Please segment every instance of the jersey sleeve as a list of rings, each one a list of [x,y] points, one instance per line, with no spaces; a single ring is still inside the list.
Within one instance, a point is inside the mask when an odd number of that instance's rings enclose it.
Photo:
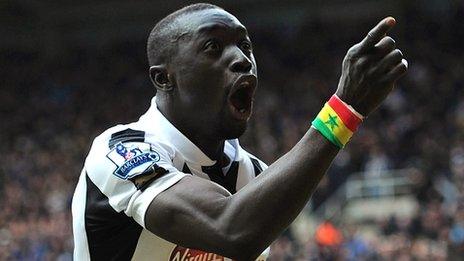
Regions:
[[[94,143],[85,163],[84,167],[90,180],[108,199],[108,203],[117,213],[124,212],[128,217],[132,217],[138,224],[145,228],[145,212],[152,201],[156,196],[176,183],[181,179],[187,175],[179,171],[173,166],[172,161],[174,151],[161,144],[143,142],[139,141],[119,142],[110,146],[104,140],[100,142],[97,137]]]

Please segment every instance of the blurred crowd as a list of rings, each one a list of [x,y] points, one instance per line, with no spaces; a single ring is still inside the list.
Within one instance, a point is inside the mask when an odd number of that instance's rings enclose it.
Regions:
[[[416,171],[414,192],[420,207],[412,218],[387,217],[376,221],[378,232],[373,238],[358,232],[362,225],[327,221],[320,224],[314,236],[307,242],[298,242],[289,229],[274,243],[272,260],[372,260],[435,260],[458,259],[464,256],[464,71],[464,49],[460,41],[464,38],[464,4],[458,4],[448,10],[406,9],[393,36],[411,64],[409,72],[381,107],[367,119],[348,147],[341,152],[313,197],[314,207],[318,206],[337,189],[350,173],[364,171],[368,175],[376,175],[380,170],[410,168]],[[134,121],[146,110],[155,91],[148,79],[143,38],[136,41],[122,41],[94,49],[73,47],[50,56],[40,49],[9,48],[0,52],[2,86],[0,90],[0,112],[3,120],[0,128],[0,191],[0,260],[71,260],[73,247],[70,204],[80,170],[93,138],[107,128],[118,123]],[[337,25],[309,18],[302,26],[282,25],[271,28],[252,24],[249,29],[254,45],[260,76],[254,114],[247,131],[241,140],[244,147],[268,163],[272,162],[291,148],[307,130],[312,119],[336,88],[344,54],[351,45],[357,42],[375,21],[367,21],[343,30]]]

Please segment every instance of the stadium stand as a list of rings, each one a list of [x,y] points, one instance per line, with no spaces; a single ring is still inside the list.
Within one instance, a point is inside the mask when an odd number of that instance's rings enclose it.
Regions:
[[[400,260],[418,259],[445,260],[464,256],[464,71],[463,27],[464,4],[459,1],[429,1],[429,8],[420,8],[418,3],[403,6],[394,34],[410,63],[409,72],[383,106],[367,120],[348,147],[340,153],[300,219],[274,243],[272,260],[311,260],[322,258]],[[144,37],[129,41],[123,38],[105,44],[81,47],[74,44],[54,46],[52,41],[29,46],[19,45],[1,45],[0,54],[0,111],[2,120],[0,130],[0,260],[72,260],[72,247],[70,202],[80,169],[93,137],[114,123],[133,121],[148,108],[150,97],[155,94],[148,79],[144,48]],[[260,87],[250,128],[242,139],[245,147],[270,163],[291,148],[307,129],[312,119],[326,99],[334,92],[343,54],[375,20],[371,18],[347,22],[351,26],[340,33],[340,23],[328,23],[320,18],[303,21],[297,26],[291,23],[262,27],[252,23],[251,30],[260,72]],[[371,203],[365,201],[357,206],[352,203],[362,198],[392,209],[380,215],[367,215]],[[26,24],[33,24],[33,14],[27,13],[32,9],[14,6],[6,7],[12,16],[28,17]],[[329,230],[337,237],[328,243],[316,235]],[[329,205],[333,197],[343,197],[347,203],[339,206]],[[403,206],[396,200],[401,196],[408,197]],[[61,30],[66,31],[68,27],[63,23]]]

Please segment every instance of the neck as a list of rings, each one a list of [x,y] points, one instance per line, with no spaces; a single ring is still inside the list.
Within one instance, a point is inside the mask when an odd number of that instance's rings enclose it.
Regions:
[[[174,106],[168,106],[168,102],[163,98],[159,99],[157,98],[157,105],[158,109],[163,115],[167,119],[184,135],[191,141],[206,155],[211,159],[216,161],[222,165],[228,160],[224,153],[224,139],[220,139],[216,134],[212,132],[212,128],[207,128],[198,124],[198,122],[187,117],[188,113],[182,113],[175,109]]]

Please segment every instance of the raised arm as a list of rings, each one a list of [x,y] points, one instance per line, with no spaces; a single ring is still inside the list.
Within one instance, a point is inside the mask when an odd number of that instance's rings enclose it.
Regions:
[[[216,253],[239,260],[251,260],[257,257],[296,217],[305,205],[334,158],[339,149],[317,130],[312,127],[289,152],[279,159],[255,179],[232,196],[212,182],[194,177],[186,177],[156,197],[149,206],[145,220],[147,228],[154,233],[172,242],[188,247]],[[391,38],[385,35],[396,23],[393,18],[386,18],[370,31],[364,39],[349,50],[343,62],[342,73],[336,94],[345,102],[353,106],[355,110],[366,116],[378,106],[393,88],[395,82],[407,71],[407,63]]]

